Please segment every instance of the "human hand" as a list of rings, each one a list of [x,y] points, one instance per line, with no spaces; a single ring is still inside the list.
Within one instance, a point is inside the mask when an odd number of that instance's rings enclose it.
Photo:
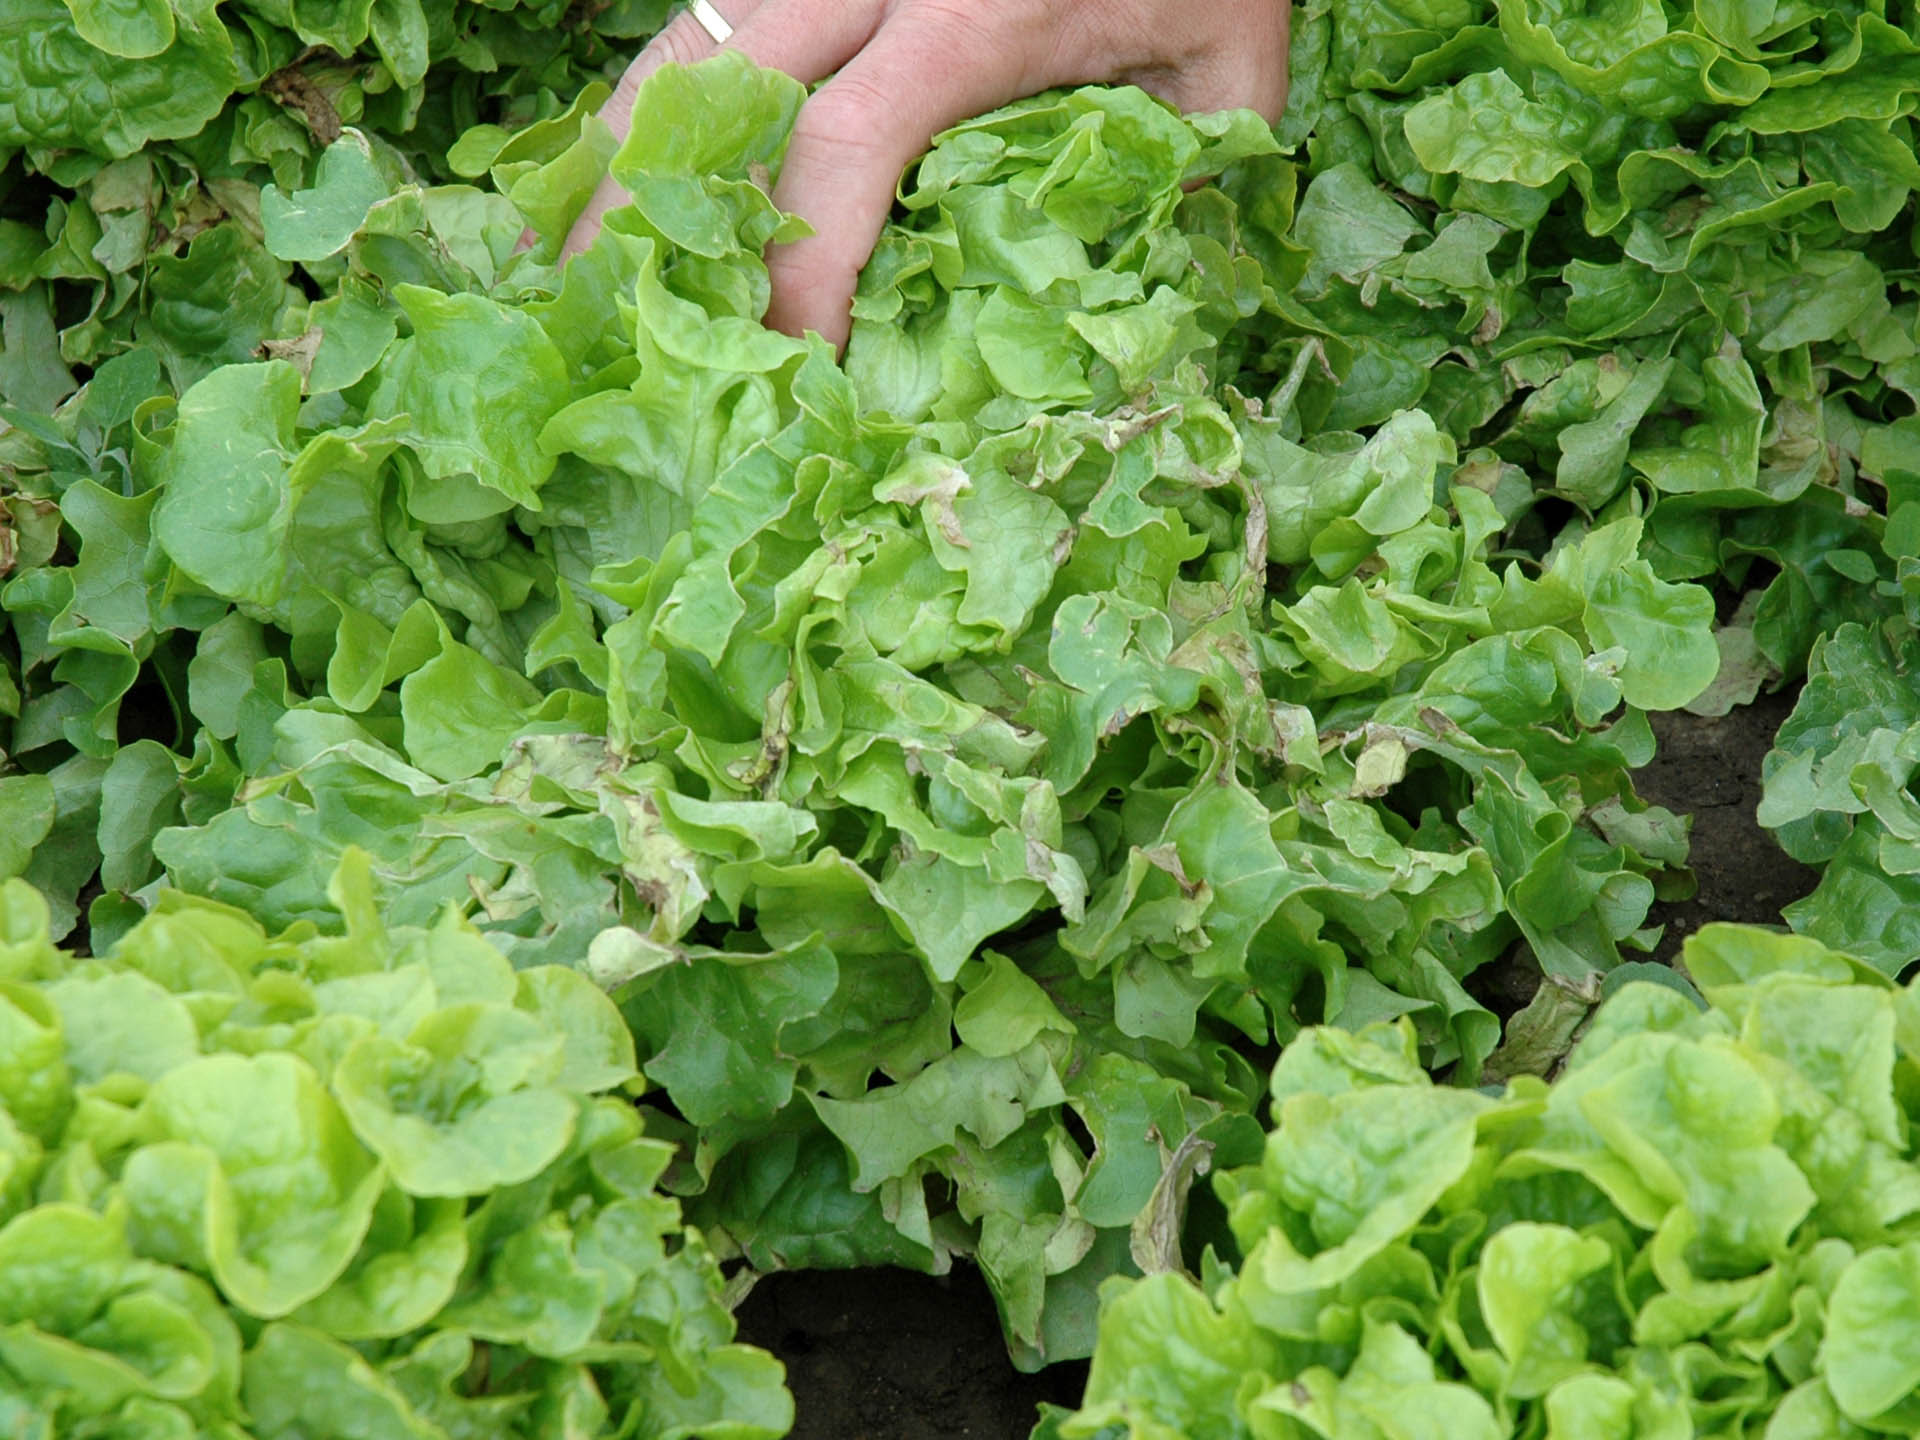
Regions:
[[[793,335],[815,330],[838,348],[846,343],[855,284],[889,214],[901,174],[938,133],[966,119],[1055,86],[1105,82],[1134,83],[1189,112],[1249,107],[1275,121],[1283,108],[1287,88],[1288,0],[716,0],[716,7],[735,29],[726,46],[808,83],[833,75],[801,108],[773,198],[780,208],[807,219],[815,234],[769,250],[772,299],[766,323]],[[695,63],[720,48],[693,15],[677,15],[630,66],[600,116],[624,139],[640,83],[666,62]],[[625,202],[626,194],[609,176],[599,187],[566,239],[562,254],[569,257],[591,246],[606,212]]]

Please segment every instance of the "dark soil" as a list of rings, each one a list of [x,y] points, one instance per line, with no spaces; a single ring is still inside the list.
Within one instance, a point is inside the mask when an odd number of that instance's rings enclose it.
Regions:
[[[1655,905],[1648,923],[1665,923],[1667,930],[1653,958],[1673,962],[1686,936],[1713,921],[1779,922],[1782,908],[1813,890],[1818,874],[1786,856],[1753,816],[1760,796],[1761,764],[1776,731],[1792,710],[1797,690],[1761,698],[1722,717],[1704,719],[1677,712],[1651,716],[1659,748],[1655,760],[1635,777],[1642,798],[1692,818],[1690,861],[1699,889],[1690,900]]]
[[[1086,1363],[1056,1365],[1037,1375],[1021,1375],[1010,1366],[992,1299],[977,1269],[960,1264],[950,1275],[936,1278],[898,1270],[784,1272],[761,1279],[738,1312],[742,1339],[774,1352],[785,1364],[798,1409],[791,1440],[1021,1440],[1032,1430],[1041,1401],[1077,1407],[1085,1381]]]
[[[762,1279],[739,1312],[742,1338],[774,1352],[786,1365],[799,1416],[791,1440],[1025,1440],[1041,1401],[1076,1406],[1086,1376],[1085,1363],[1057,1366],[1038,1375],[1021,1375],[1007,1361],[992,1300],[977,1272],[964,1266],[939,1279],[898,1271],[795,1272]],[[1657,904],[1649,921],[1668,927],[1654,958],[1672,961],[1686,936],[1713,920],[1778,923],[1781,908],[1814,888],[1815,872],[1788,859],[1754,820],[1763,757],[1794,699],[1786,692],[1711,720],[1676,713],[1652,716],[1660,753],[1635,779],[1644,799],[1693,817],[1690,855],[1699,890],[1688,900]],[[1519,975],[1509,985],[1516,993],[1481,996],[1504,1015],[1526,1003],[1538,974]]]

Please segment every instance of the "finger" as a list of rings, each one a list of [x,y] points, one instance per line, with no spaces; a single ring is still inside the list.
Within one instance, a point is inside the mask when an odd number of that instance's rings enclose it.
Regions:
[[[939,9],[904,9],[885,19],[871,39],[799,112],[774,196],[777,205],[808,220],[815,234],[771,249],[767,258],[774,288],[767,324],[796,336],[815,330],[838,349],[844,347],[850,327],[850,309],[859,271],[873,252],[905,167],[926,150],[934,134],[1013,99],[1032,88],[1021,36],[992,32],[972,23],[965,13]]]
[[[681,10],[661,29],[627,68],[599,115],[622,139],[630,126],[632,112],[641,84],[666,63],[691,64],[711,57],[721,46],[689,10]],[[712,0],[713,7],[733,29],[736,35],[758,9],[760,0]]]
[[[579,216],[575,219],[561,248],[560,259],[564,261],[590,248],[598,235],[606,214],[626,203],[631,196],[609,175],[601,179]]]
[[[810,86],[840,68],[870,41],[880,21],[884,0],[844,0],[826,7],[813,0],[765,0],[737,28],[726,48],[738,49],[764,68],[777,69]]]
[[[734,29],[724,48],[737,49],[763,67],[778,69],[810,85],[839,67],[867,41],[878,18],[880,0],[834,6],[830,23],[821,23],[818,6],[806,0],[713,0],[715,7]],[[681,12],[667,25],[630,65],[600,114],[620,140],[628,133],[640,87],[647,78],[667,63],[693,64],[723,49],[690,12]],[[606,214],[626,203],[630,196],[610,175],[603,178],[570,231],[562,250],[563,259],[589,248]]]
[[[1287,93],[1291,6],[1284,3],[1248,6],[1231,48],[1201,43],[1181,55],[1178,45],[1170,48],[1177,61],[1122,70],[1118,78],[1137,85],[1189,114],[1240,108],[1253,109],[1273,124],[1283,113]]]
[[[642,83],[667,63],[691,64],[711,56],[720,47],[691,13],[684,11],[675,15],[629,65],[598,115],[612,130],[617,140],[623,140],[630,129],[632,113]],[[606,214],[629,201],[629,194],[610,174],[601,179],[580,215],[576,218],[561,248],[562,261],[589,248],[599,231]],[[751,15],[759,0],[716,0],[715,8],[735,30]]]

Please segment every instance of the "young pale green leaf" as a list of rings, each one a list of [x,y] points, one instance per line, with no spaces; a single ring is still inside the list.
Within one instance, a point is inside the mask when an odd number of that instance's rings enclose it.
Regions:
[[[384,1161],[396,1184],[412,1196],[429,1197],[472,1195],[530,1179],[560,1154],[570,1140],[577,1117],[577,1104],[549,1082],[559,1074],[563,1040],[523,1011],[472,1002],[440,1008],[417,1024],[404,1042],[373,1034],[359,1039],[340,1059],[335,1081],[340,1102],[357,1135]]]
[[[1819,1352],[1828,1389],[1842,1412],[1853,1421],[1871,1422],[1920,1391],[1920,1366],[1912,1342],[1916,1300],[1920,1295],[1920,1245],[1878,1247],[1863,1254],[1842,1274],[1831,1296],[1826,1336]]]
[[[1515,1398],[1536,1398],[1585,1368],[1589,1362],[1590,1335],[1582,1324],[1578,1292],[1585,1278],[1610,1264],[1614,1253],[1603,1240],[1556,1226],[1522,1222],[1508,1225],[1491,1238],[1481,1252],[1476,1280],[1481,1313],[1492,1336],[1511,1366],[1505,1389]]]
[[[348,129],[321,154],[312,187],[287,195],[269,184],[260,196],[261,218],[267,250],[281,260],[309,263],[322,261],[344,249],[364,221],[368,210],[390,192],[365,134]]]
[[[218,594],[263,605],[277,600],[283,584],[284,556],[296,496],[288,480],[301,382],[296,371],[282,361],[218,369],[183,397],[161,477],[162,488],[153,516],[154,540],[186,575]]]
[[[552,458],[543,456],[537,443],[540,430],[567,401],[566,375],[559,353],[531,317],[476,295],[443,295],[416,285],[397,286],[395,294],[413,327],[413,337],[390,351],[381,366],[381,394],[394,411],[410,418],[409,444],[429,476],[444,479],[467,476],[511,503],[539,509],[538,490],[553,470]]]
[[[281,1316],[320,1293],[338,1277],[360,1245],[385,1176],[347,1128],[344,1117],[310,1068],[295,1057],[208,1055],[167,1072],[149,1092],[144,1109],[160,1142],[143,1149],[130,1162],[125,1182],[136,1233],[157,1250],[189,1264],[204,1263],[229,1301],[254,1316]]]

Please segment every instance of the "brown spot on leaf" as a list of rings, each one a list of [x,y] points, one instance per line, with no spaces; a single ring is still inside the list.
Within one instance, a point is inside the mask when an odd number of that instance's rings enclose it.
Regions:
[[[323,339],[322,331],[317,326],[294,338],[282,340],[267,339],[262,346],[266,358],[285,361],[293,365],[300,373],[303,383],[309,379],[312,366]]]
[[[330,52],[310,50],[295,58],[294,62],[269,76],[261,85],[262,92],[278,103],[300,115],[315,138],[324,146],[337,141],[342,133],[342,122],[328,97],[300,68],[303,62],[317,54]]]

